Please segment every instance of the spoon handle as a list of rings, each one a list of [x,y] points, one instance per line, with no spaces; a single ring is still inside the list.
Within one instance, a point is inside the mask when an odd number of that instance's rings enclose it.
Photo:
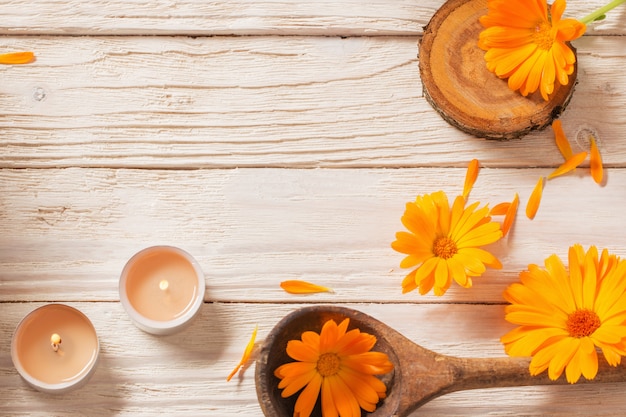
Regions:
[[[457,358],[452,359],[455,383],[451,385],[449,392],[460,390],[484,388],[560,384],[568,384],[564,374],[554,381],[549,379],[546,371],[536,376],[531,376],[529,370],[530,358],[503,357],[501,358],[483,358],[479,359]],[[595,378],[589,381],[581,376],[578,382],[594,382],[598,383],[619,382],[626,382],[626,365],[610,366],[605,360],[599,359],[598,372]]]

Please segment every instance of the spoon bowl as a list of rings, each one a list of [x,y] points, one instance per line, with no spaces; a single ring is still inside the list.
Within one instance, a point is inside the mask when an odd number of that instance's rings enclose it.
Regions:
[[[266,417],[292,417],[297,394],[283,399],[278,388],[279,379],[273,375],[277,366],[294,361],[285,353],[288,340],[299,339],[304,331],[320,331],[326,320],[333,319],[338,323],[346,318],[350,318],[349,329],[358,328],[377,337],[377,342],[372,350],[386,353],[394,366],[393,371],[380,377],[387,387],[387,397],[379,402],[375,411],[371,413],[362,412],[365,417],[405,417],[428,401],[447,393],[463,390],[483,388],[557,384],[568,384],[564,377],[552,382],[546,375],[531,376],[528,370],[530,359],[505,357],[499,358],[459,358],[436,353],[416,344],[385,324],[370,316],[356,310],[335,306],[312,306],[299,309],[285,316],[273,329],[265,340],[256,363],[255,379],[258,401]],[[626,366],[622,365],[615,367],[609,366],[604,360],[600,360],[598,374],[592,382],[626,382]],[[319,401],[311,416],[321,416]]]
[[[291,313],[282,319],[274,328],[266,338],[257,361],[255,374],[257,393],[262,410],[266,416],[279,417],[292,417],[297,395],[286,398],[281,398],[281,391],[278,387],[279,379],[274,376],[274,370],[280,365],[294,361],[285,353],[288,340],[300,339],[304,331],[315,331],[319,333],[324,323],[331,319],[339,323],[346,318],[350,319],[348,330],[358,328],[363,332],[377,336],[377,342],[372,350],[386,353],[394,366],[394,371],[380,377],[387,387],[387,397],[378,404],[376,411],[368,415],[379,417],[390,417],[398,407],[400,390],[393,388],[400,385],[399,360],[393,347],[381,333],[379,326],[381,323],[371,317],[352,309],[330,306],[314,306],[302,308]],[[319,401],[311,416],[322,416]]]

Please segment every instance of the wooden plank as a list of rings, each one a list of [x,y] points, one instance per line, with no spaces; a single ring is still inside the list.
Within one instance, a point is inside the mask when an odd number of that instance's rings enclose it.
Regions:
[[[19,0],[0,3],[0,34],[83,35],[175,34],[180,35],[256,35],[260,34],[338,36],[419,35],[437,9],[443,4],[443,0],[423,0],[418,3],[409,0],[375,1],[364,2],[356,0],[324,1],[311,2],[304,0],[273,1],[239,0],[224,2],[207,2],[200,0],[184,0],[175,2],[164,0],[149,1],[95,0],[88,3],[78,0]],[[589,33],[624,34],[624,28],[618,11],[610,14],[607,19],[590,27]],[[584,2],[568,2],[566,17],[581,18],[607,2],[603,0],[592,0]]]
[[[597,245],[625,257],[626,241],[618,210],[626,204],[626,143],[621,139],[625,130],[626,79],[623,72],[626,34],[619,9],[577,41],[580,75],[573,101],[561,119],[570,137],[586,125],[598,131],[609,180],[601,187],[593,183],[586,168],[548,183],[535,221],[526,220],[522,210],[536,180],[562,161],[548,130],[517,141],[496,143],[470,137],[447,125],[423,98],[417,63],[417,43],[423,27],[444,0],[335,1],[271,0],[202,1],[20,0],[0,3],[1,50],[34,50],[38,61],[27,66],[0,66],[0,336],[8,342],[20,318],[44,302],[69,302],[93,319],[102,344],[99,368],[87,388],[61,396],[44,395],[26,387],[11,364],[9,342],[0,345],[0,416],[91,416],[210,415],[230,417],[259,417],[252,362],[230,384],[224,380],[239,358],[255,324],[260,324],[257,348],[277,321],[295,308],[316,303],[346,305],[373,315],[429,349],[458,357],[503,356],[498,338],[512,327],[503,320],[502,292],[529,263],[540,263],[552,252],[564,257],[569,244]],[[460,192],[467,162],[476,156],[485,165],[470,198],[494,204],[521,193],[520,213],[510,236],[490,249],[504,262],[503,271],[489,271],[470,291],[453,287],[444,298],[400,293],[402,255],[390,249],[405,203],[418,194],[442,189],[452,194]],[[195,255],[206,274],[207,289],[201,315],[190,328],[175,336],[159,338],[145,334],[131,324],[118,301],[118,277],[126,260],[137,251],[153,244],[173,244]],[[425,406],[413,416],[622,416],[624,384],[481,390],[447,395]],[[301,278],[332,287],[335,293],[304,296],[287,295],[277,286],[281,280]],[[607,0],[569,3],[566,16],[580,17]],[[588,148],[581,138],[573,144],[576,151]]]
[[[539,176],[548,174],[553,169],[482,169],[471,198],[492,205],[511,200],[518,191],[521,202],[517,220],[509,236],[491,247],[505,267],[501,271],[490,270],[469,290],[453,287],[444,298],[401,293],[400,283],[406,272],[398,268],[403,256],[389,248],[397,231],[403,230],[400,220],[406,202],[420,194],[443,190],[455,197],[462,190],[465,168],[300,170],[270,169],[202,170],[124,170],[72,168],[68,169],[0,170],[0,301],[118,300],[118,277],[126,261],[136,252],[149,245],[170,244],[184,248],[198,259],[207,277],[206,301],[283,302],[287,303],[352,301],[393,302],[468,302],[503,303],[501,293],[529,263],[541,264],[553,252],[566,259],[568,246],[577,243],[605,248],[626,257],[625,225],[615,209],[626,206],[626,169],[607,169],[607,183],[602,188],[593,182],[586,168],[548,182],[537,217],[531,222],[524,215],[525,203]],[[286,279],[303,279],[332,287],[336,293],[300,297],[283,293],[278,284]]]
[[[0,167],[157,167],[161,168],[218,167],[363,167],[444,166],[465,164],[469,154],[489,165],[514,167],[555,165],[561,162],[549,128],[515,141],[497,142],[470,137],[447,124],[423,98],[417,61],[417,38],[225,37],[200,38],[160,37],[38,37],[10,39],[21,48],[31,48],[38,52],[38,61],[30,66],[1,67],[3,80],[0,90]],[[606,164],[626,167],[626,142],[620,139],[626,127],[626,118],[621,110],[626,106],[626,79],[622,69],[626,54],[626,37],[587,37],[578,42],[580,76],[573,99],[563,117],[564,128],[571,137],[584,125],[598,130]]]
[[[301,305],[208,303],[203,306],[200,316],[182,333],[166,337],[153,337],[142,332],[132,325],[119,303],[70,303],[91,318],[98,333],[101,345],[98,368],[86,387],[61,396],[45,395],[28,388],[11,365],[9,343],[0,344],[0,390],[3,400],[0,404],[0,414],[39,416],[58,414],[69,416],[89,415],[94,416],[121,415],[146,416],[158,414],[179,415],[216,415],[228,417],[259,417],[261,413],[255,393],[254,376],[256,351],[242,373],[229,382],[225,381],[226,376],[238,361],[255,325],[259,325],[257,350],[275,324],[285,315]],[[498,338],[512,327],[503,320],[502,306],[451,305],[377,304],[349,304],[345,306],[367,313],[386,323],[417,343],[443,354],[464,357],[499,357],[504,355]],[[625,384],[578,384],[574,386],[512,388],[468,391],[443,396],[416,412],[414,416],[475,416],[488,414],[514,416],[609,416],[619,415],[626,405],[626,401],[621,394]],[[0,325],[0,337],[8,341],[21,318],[41,304],[35,303],[2,304],[3,319]],[[553,407],[558,398],[559,408]]]

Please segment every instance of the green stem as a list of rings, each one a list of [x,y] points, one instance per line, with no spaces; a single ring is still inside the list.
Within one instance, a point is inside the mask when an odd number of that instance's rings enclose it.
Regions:
[[[625,2],[626,0],[613,0],[608,4],[600,8],[588,15],[579,20],[584,24],[588,24],[594,21],[603,16],[609,11]]]

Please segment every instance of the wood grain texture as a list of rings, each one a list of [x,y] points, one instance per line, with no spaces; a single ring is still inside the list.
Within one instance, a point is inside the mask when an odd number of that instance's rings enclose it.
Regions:
[[[602,188],[593,182],[586,168],[579,168],[574,174],[548,181],[537,217],[532,222],[524,216],[525,204],[539,176],[548,174],[552,169],[482,169],[470,199],[493,205],[511,200],[517,191],[521,202],[517,220],[509,236],[490,248],[503,262],[503,270],[489,270],[469,291],[454,286],[443,298],[419,296],[416,292],[402,295],[400,284],[406,272],[398,268],[402,255],[389,248],[396,232],[404,229],[400,222],[405,203],[419,195],[441,189],[454,196],[462,191],[465,168],[301,170],[271,169],[201,170],[124,170],[71,168],[56,170],[0,170],[0,228],[3,232],[0,238],[0,300],[7,301],[99,300],[118,301],[118,277],[126,261],[141,248],[157,244],[180,246],[197,258],[207,277],[206,301],[292,302],[456,302],[503,303],[501,293],[529,263],[541,264],[553,252],[566,259],[568,246],[577,243],[605,248],[626,257],[626,236],[615,232],[621,223],[613,210],[626,205],[626,169],[608,169],[607,182]],[[278,284],[287,279],[302,279],[333,288],[336,293],[299,296],[286,294]]]
[[[512,327],[503,321],[502,292],[529,263],[540,263],[553,252],[565,257],[569,244],[596,245],[626,257],[622,209],[626,204],[626,119],[622,113],[626,105],[626,9],[618,9],[576,41],[580,69],[574,97],[561,119],[575,151],[588,150],[586,139],[575,136],[585,126],[596,130],[608,177],[600,187],[592,181],[585,166],[547,183],[538,216],[532,222],[523,215],[525,203],[539,175],[546,175],[562,162],[549,129],[498,144],[464,134],[446,123],[424,99],[418,67],[418,41],[426,24],[444,0],[318,1],[93,0],[15,0],[0,2],[0,51],[33,50],[38,60],[25,66],[0,65],[0,338],[0,414],[4,416],[190,416],[259,417],[252,363],[228,384],[224,379],[239,360],[255,324],[259,324],[258,344],[284,315],[303,305],[322,303],[351,306],[375,317],[431,350],[462,357],[494,357],[504,355],[498,338]],[[520,212],[508,238],[490,247],[505,265],[502,271],[489,271],[468,290],[453,287],[443,298],[401,293],[401,255],[390,248],[406,202],[418,195],[442,189],[452,195],[461,192],[467,162],[476,157],[484,165],[470,198],[494,205],[520,194]],[[89,385],[61,397],[42,394],[27,387],[11,364],[8,342],[19,320],[36,307],[49,302],[67,302],[87,314],[96,326],[102,345],[100,364]],[[155,338],[133,327],[118,301],[118,277],[126,261],[140,249],[157,244],[172,244],[191,252],[205,271],[207,287],[201,316],[179,335]],[[446,395],[421,408],[414,416],[621,416],[626,408],[622,384],[480,390]],[[288,295],[278,285],[285,279],[304,279],[334,288],[334,294]],[[582,17],[606,1],[569,1],[566,17]]]
[[[364,2],[356,0],[324,1],[309,2],[305,0],[268,1],[240,0],[221,2],[209,2],[197,0],[170,1],[166,0],[148,1],[96,0],[86,3],[79,0],[19,0],[0,3],[0,34],[10,34],[101,35],[105,34],[124,35],[166,34],[185,35],[298,35],[341,36],[419,35],[436,9],[443,4],[444,0],[423,0],[418,3],[409,0],[375,1]],[[589,29],[589,33],[624,34],[626,16],[618,11],[610,14],[610,18],[595,24]],[[602,0],[593,0],[585,2],[569,1],[566,17],[581,18],[606,3]]]
[[[417,60],[417,38],[227,37],[198,38],[162,37],[22,37],[17,47],[39,50],[37,63],[28,66],[0,68],[4,82],[0,88],[0,145],[4,150],[0,156],[0,167],[123,167],[160,168],[289,167],[370,167],[447,166],[465,164],[470,154],[488,165],[514,167],[555,165],[561,162],[549,128],[518,140],[496,143],[464,134],[444,121],[423,98]],[[626,166],[626,142],[621,139],[626,123],[621,111],[626,105],[626,77],[622,69],[626,53],[626,37],[586,37],[577,42],[579,62],[578,84],[573,98],[562,118],[565,132],[573,138],[582,125],[597,129],[605,162],[611,166]]]
[[[244,371],[227,383],[225,378],[238,361],[255,325],[259,325],[257,349],[274,325],[285,315],[301,305],[267,304],[209,303],[204,305],[198,318],[183,332],[173,336],[155,337],[142,332],[133,326],[118,303],[81,303],[69,303],[84,312],[93,322],[101,342],[101,353],[98,368],[86,387],[63,396],[45,395],[28,388],[12,366],[8,344],[0,345],[0,392],[4,400],[0,405],[0,414],[16,416],[84,415],[97,416],[206,415],[259,417],[260,413],[254,387],[254,363],[245,367]],[[346,304],[379,319],[426,348],[445,354],[462,357],[498,357],[503,355],[498,338],[511,328],[502,319],[502,306],[379,304]],[[619,384],[579,384],[575,386],[534,387],[467,391],[443,396],[416,412],[415,416],[452,416],[517,415],[522,408],[525,416],[617,415],[626,405]],[[0,337],[9,340],[14,327],[31,310],[41,304],[2,304],[3,319],[0,323]]]

